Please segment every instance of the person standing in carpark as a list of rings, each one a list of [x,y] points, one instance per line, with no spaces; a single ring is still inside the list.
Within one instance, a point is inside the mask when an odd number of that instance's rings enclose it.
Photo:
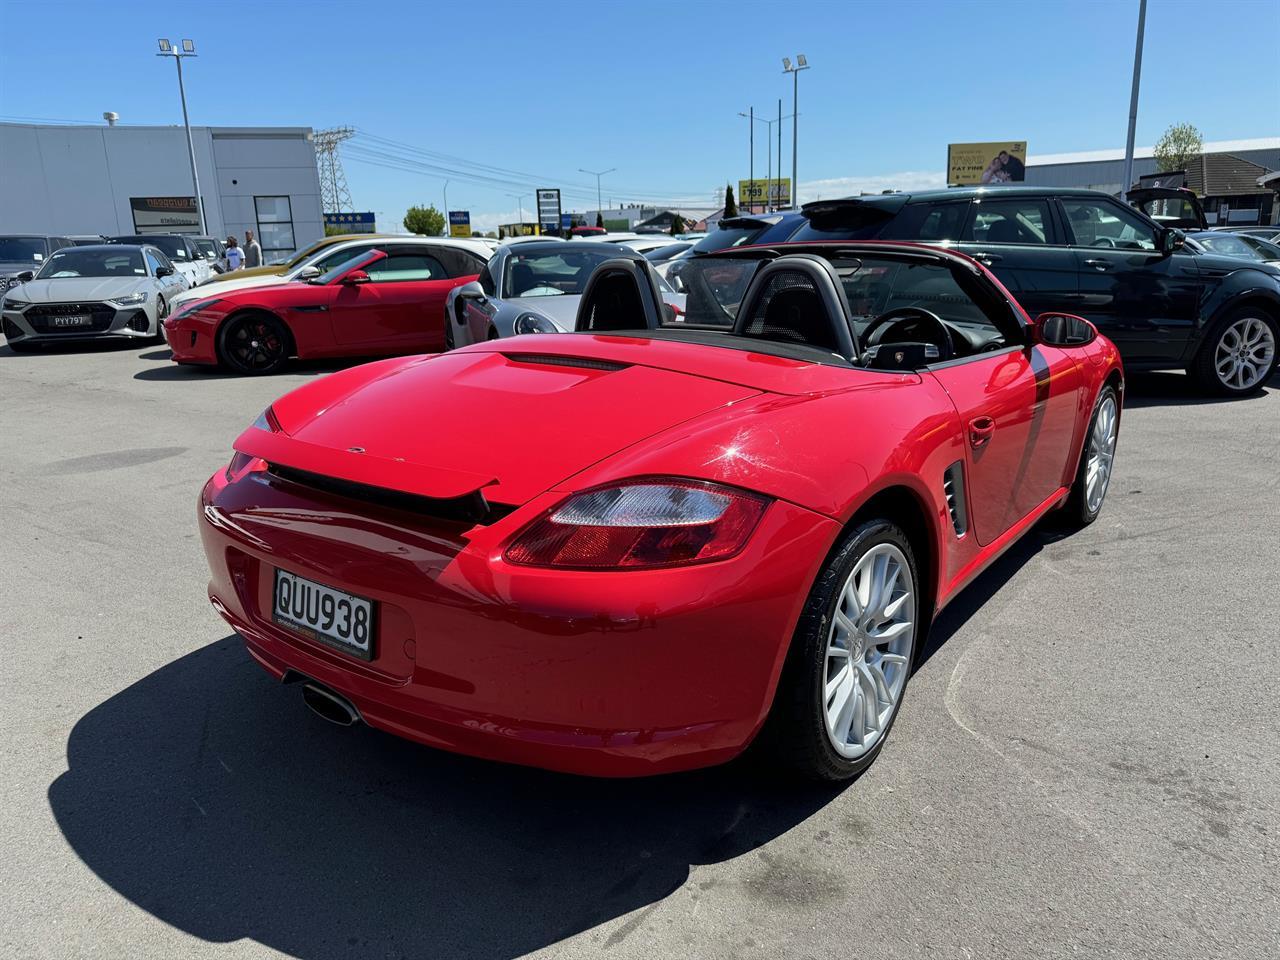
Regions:
[[[249,268],[259,267],[263,265],[261,245],[256,241],[253,231],[246,229],[244,249],[245,266]]]
[[[226,249],[225,254],[228,272],[234,271],[240,269],[244,264],[244,250],[238,246],[238,242],[234,236],[228,236],[226,243]]]

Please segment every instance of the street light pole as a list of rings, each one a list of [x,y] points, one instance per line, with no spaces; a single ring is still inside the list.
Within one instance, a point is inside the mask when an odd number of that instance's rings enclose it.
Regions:
[[[447,189],[449,182],[447,178],[443,184],[444,214],[444,227],[442,235],[446,237],[450,235],[449,212],[447,198]]]
[[[160,52],[156,55],[173,57],[176,65],[189,158],[201,230],[202,235],[208,235],[205,213],[198,178],[198,174],[192,134],[189,120],[182,67],[182,58],[196,56],[194,42],[188,39],[181,40],[181,50],[175,48],[170,40],[164,39],[158,41]]]
[[[598,172],[590,171],[580,167],[578,171],[597,177],[597,212],[602,218],[602,209],[601,180],[602,176],[616,171],[616,168]]]
[[[809,68],[805,55],[799,54],[795,65],[793,66],[789,58],[783,58],[784,73],[791,73],[793,77],[793,147],[792,186],[793,202],[798,203],[797,149],[798,127],[798,72]]]
[[[519,222],[522,227],[524,222],[523,217],[523,197],[527,194],[508,194],[509,197],[514,198],[518,200],[519,214]]]
[[[754,116],[754,107],[751,106],[748,113],[739,112],[738,116],[749,119],[749,177],[754,189],[754,123],[757,122]],[[744,198],[739,197],[740,201]],[[753,207],[754,203],[749,206]]]
[[[1139,93],[1141,65],[1143,49],[1146,6],[1146,0],[1140,0],[1132,85],[1127,137],[1123,171],[1122,196],[1125,200],[1132,185],[1133,159],[1135,144],[1136,117]]]

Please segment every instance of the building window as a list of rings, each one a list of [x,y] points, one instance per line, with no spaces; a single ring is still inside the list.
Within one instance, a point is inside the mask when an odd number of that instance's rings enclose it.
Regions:
[[[287,259],[296,250],[291,210],[290,198],[286,196],[255,196],[254,200],[258,227],[257,238],[263,250],[263,263],[274,263]]]

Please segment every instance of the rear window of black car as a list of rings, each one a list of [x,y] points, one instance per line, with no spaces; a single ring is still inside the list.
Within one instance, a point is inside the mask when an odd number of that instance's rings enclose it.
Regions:
[[[812,215],[790,238],[791,242],[833,240],[862,240],[879,238],[886,225],[893,219],[893,215],[875,206],[851,204],[834,210]]]
[[[693,249],[695,254],[709,253],[753,243],[755,238],[766,230],[772,224],[752,222],[748,224],[717,229],[697,242]]]

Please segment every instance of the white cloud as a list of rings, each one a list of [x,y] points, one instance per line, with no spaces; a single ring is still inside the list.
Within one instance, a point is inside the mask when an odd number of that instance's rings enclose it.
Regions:
[[[894,173],[835,178],[801,182],[798,199],[802,203],[823,199],[832,199],[857,195],[863,192],[878,193],[890,189],[908,191],[946,187],[946,174],[940,171],[903,171]]]

